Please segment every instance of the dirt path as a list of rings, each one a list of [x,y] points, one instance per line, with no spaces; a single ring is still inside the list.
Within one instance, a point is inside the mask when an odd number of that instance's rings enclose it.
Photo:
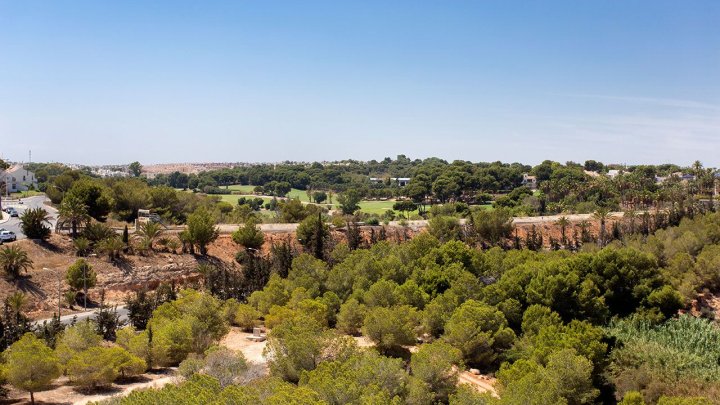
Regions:
[[[494,386],[496,382],[494,378],[482,375],[476,375],[471,373],[467,371],[464,371],[459,374],[458,383],[461,384],[468,384],[474,387],[478,391],[482,393],[489,392],[493,397],[498,397],[497,391]]]
[[[593,214],[560,214],[558,215],[539,216],[527,217],[514,217],[512,222],[516,225],[533,224],[553,224],[561,217],[565,217],[572,222],[577,222],[585,220],[593,221]],[[258,227],[264,232],[295,232],[299,224],[295,223],[279,223],[277,224],[262,224]],[[404,221],[405,225],[411,229],[418,230],[428,226],[428,220],[411,220],[409,221]],[[221,234],[229,234],[239,229],[239,225],[233,224],[217,224]],[[623,218],[624,212],[612,212],[609,217],[616,218]],[[388,226],[395,227],[403,227],[400,221],[391,221]],[[464,223],[465,220],[461,218],[460,223]]]

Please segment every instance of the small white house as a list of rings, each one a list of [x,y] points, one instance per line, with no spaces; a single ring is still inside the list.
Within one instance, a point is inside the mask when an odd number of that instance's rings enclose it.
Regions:
[[[411,180],[411,178],[399,178],[391,177],[389,180],[393,183],[399,185],[397,186],[403,187],[407,186]],[[370,177],[370,182],[374,184],[381,184],[383,183],[388,179],[384,178],[380,178]]]
[[[15,165],[0,173],[0,182],[5,186],[8,193],[10,193],[26,191],[32,188],[37,189],[37,179],[34,173],[26,169],[21,165]]]

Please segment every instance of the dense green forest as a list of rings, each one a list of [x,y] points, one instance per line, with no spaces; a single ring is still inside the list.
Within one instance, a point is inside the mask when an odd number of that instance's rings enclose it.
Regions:
[[[435,158],[411,160],[402,155],[395,159],[365,162],[349,161],[320,164],[256,164],[189,175],[177,172],[167,175],[161,174],[149,180],[139,176],[140,168],[136,168],[137,177],[100,179],[91,176],[89,170],[73,170],[58,164],[33,164],[28,167],[36,171],[40,187],[56,205],[61,203],[67,193],[85,200],[92,218],[103,220],[109,217],[124,221],[132,221],[140,208],[151,208],[168,221],[182,224],[190,213],[201,205],[212,211],[217,221],[243,222],[249,214],[262,210],[274,214],[262,216],[276,222],[293,221],[292,207],[282,208],[289,202],[276,199],[272,201],[240,197],[229,203],[211,195],[233,193],[227,185],[252,185],[256,194],[284,198],[292,189],[304,190],[310,201],[333,203],[333,197],[344,213],[352,213],[358,209],[357,202],[364,199],[402,199],[406,204],[396,206],[383,216],[375,215],[376,220],[393,219],[404,211],[426,216],[431,206],[448,202],[473,205],[491,204],[497,208],[508,208],[515,216],[548,214],[566,212],[588,213],[604,208],[612,210],[628,209],[639,210],[689,204],[696,199],[712,199],[716,175],[713,170],[704,168],[699,161],[687,168],[670,165],[646,166],[607,166],[600,162],[588,161],[583,164],[546,161],[534,167],[517,163],[473,163],[465,161],[449,162]],[[534,176],[536,190],[531,190],[532,184],[522,182],[524,174]],[[410,178],[409,184],[401,186],[391,178]],[[371,177],[381,181],[370,182]]]

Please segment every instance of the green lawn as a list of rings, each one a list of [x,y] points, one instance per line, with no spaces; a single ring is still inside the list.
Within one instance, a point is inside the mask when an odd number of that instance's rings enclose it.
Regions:
[[[305,190],[301,190],[293,188],[288,195],[289,198],[296,198],[300,199],[301,202],[310,202],[310,200],[307,195]]]
[[[362,201],[359,203],[360,211],[372,214],[382,215],[385,211],[392,210],[395,201]],[[418,213],[417,211],[413,211],[410,215]]]
[[[481,205],[473,205],[470,207],[479,207],[483,209],[492,211],[495,209],[492,204],[485,204]]]
[[[253,194],[253,190],[255,186],[249,185],[231,185],[226,188],[234,191],[238,191],[244,194]],[[219,187],[222,188],[224,187]]]
[[[12,193],[10,195],[11,198],[15,199],[20,198],[24,198],[41,195],[44,195],[44,193],[39,191],[31,190],[28,191]]]
[[[361,211],[371,214],[381,215],[385,212],[392,209],[392,207],[395,201],[361,201],[359,204]],[[310,202],[305,190],[302,190],[293,188],[288,194],[288,198],[297,198],[306,203]],[[232,185],[227,188],[248,195],[253,194],[254,185]],[[220,195],[223,201],[229,202],[234,205],[237,204],[238,195]],[[481,208],[492,210],[493,208],[491,204],[484,205],[480,205]],[[265,196],[258,196],[266,202],[270,201],[273,198]],[[409,213],[410,216],[418,214],[417,210]],[[327,201],[320,205],[326,206],[330,205]],[[334,196],[333,201],[335,203],[336,196]]]
[[[214,194],[210,196],[215,196],[220,197],[222,201],[227,202],[233,205],[237,205],[238,201],[238,199],[242,197],[243,196],[228,194],[230,195],[224,194]],[[272,201],[272,197],[262,196],[256,196],[254,197],[248,197],[251,198],[262,198],[265,204],[266,203]]]
[[[299,201],[306,202],[310,202],[305,190],[302,190],[293,188],[288,194],[288,198],[297,198],[301,200]],[[228,189],[239,192],[243,194],[253,194],[253,189],[256,187],[252,185],[229,185]]]

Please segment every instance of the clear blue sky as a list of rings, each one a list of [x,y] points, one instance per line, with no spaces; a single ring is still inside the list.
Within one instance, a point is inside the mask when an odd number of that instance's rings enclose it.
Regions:
[[[8,159],[23,160],[32,148],[33,160],[86,163],[304,160],[377,159],[402,153],[409,156],[484,161],[599,160],[618,163],[669,162],[688,164],[697,158],[711,166],[720,166],[720,1],[326,1],[124,1],[0,0],[0,153]]]

